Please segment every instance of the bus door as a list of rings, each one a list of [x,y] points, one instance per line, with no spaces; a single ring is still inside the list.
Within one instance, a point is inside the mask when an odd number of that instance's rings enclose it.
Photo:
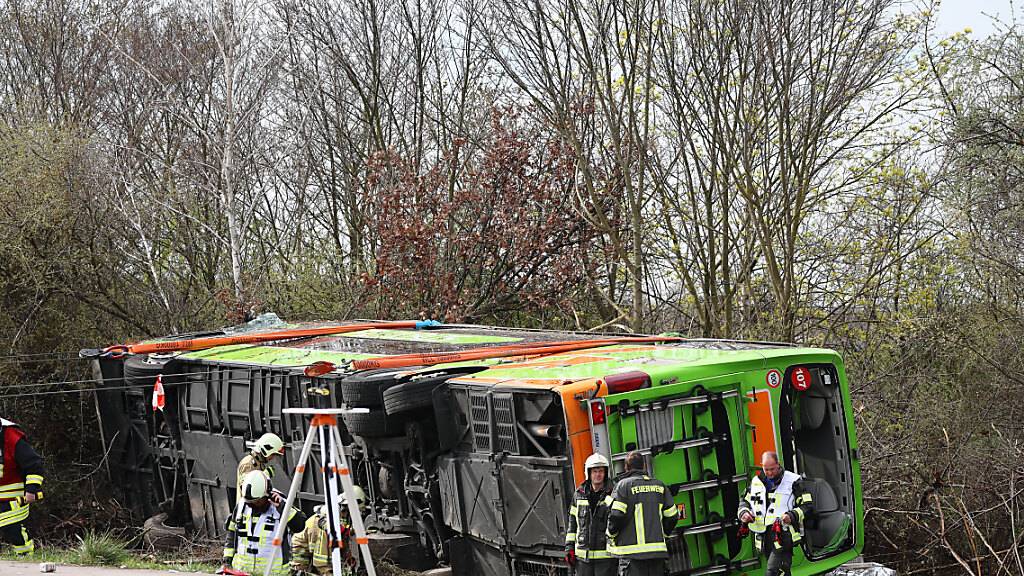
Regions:
[[[604,424],[595,423],[593,434],[595,451],[610,457],[614,476],[623,472],[625,456],[632,450],[645,455],[648,470],[672,490],[680,513],[677,527],[669,539],[669,574],[695,576],[727,573],[760,564],[751,546],[737,538],[738,523],[735,518],[739,498],[748,480],[746,461],[749,424],[738,378],[732,377],[654,387],[590,400],[592,420],[595,414],[603,415]]]

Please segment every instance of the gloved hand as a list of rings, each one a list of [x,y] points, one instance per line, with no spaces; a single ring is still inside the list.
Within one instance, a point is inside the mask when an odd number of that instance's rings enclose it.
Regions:
[[[752,522],[754,519],[753,515],[748,512],[744,512],[740,517],[740,521],[746,524]]]
[[[570,567],[574,567],[576,564],[576,557],[574,549],[568,549],[565,556],[566,562]]]

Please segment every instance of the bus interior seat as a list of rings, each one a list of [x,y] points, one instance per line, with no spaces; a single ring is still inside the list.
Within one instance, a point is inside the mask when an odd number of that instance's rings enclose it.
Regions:
[[[828,402],[834,396],[835,390],[832,384],[827,385],[823,382],[821,377],[813,377],[809,389],[799,394],[797,398],[797,416],[795,424],[796,429],[803,431],[819,429],[825,422],[828,417]]]
[[[839,504],[833,489],[825,480],[809,478],[805,478],[803,482],[804,488],[811,494],[814,512],[805,522],[805,534],[814,554],[828,553],[838,548],[847,542],[849,533],[852,527],[852,522],[848,514],[839,509]]]
[[[796,429],[801,430],[815,430],[821,427],[825,421],[827,414],[828,402],[827,398],[817,396],[805,395],[799,398],[798,417],[796,424]]]

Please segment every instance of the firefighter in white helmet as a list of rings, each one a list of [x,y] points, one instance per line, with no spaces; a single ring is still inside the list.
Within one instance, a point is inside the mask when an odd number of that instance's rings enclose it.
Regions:
[[[236,503],[241,500],[241,488],[243,481],[247,474],[255,470],[264,472],[268,478],[272,478],[274,474],[272,463],[274,459],[284,454],[284,443],[280,437],[272,433],[266,433],[256,440],[250,452],[238,464],[236,476],[236,489],[238,493]]]
[[[273,494],[269,479],[262,471],[250,471],[243,479],[240,490],[241,497],[227,523],[227,533],[223,557],[224,566],[254,575],[263,575],[269,563],[273,576],[288,576],[290,572],[289,562],[291,558],[290,547],[291,535],[302,530],[307,517],[295,507],[284,511],[280,498],[270,498]],[[273,541],[274,532],[282,521],[288,525],[279,552]]]
[[[617,572],[618,562],[607,550],[606,526],[611,498],[612,482],[608,479],[609,465],[607,458],[600,454],[592,454],[585,462],[585,470],[586,478],[575,492],[569,512],[568,530],[566,536],[566,561],[577,576],[612,576]]]
[[[292,540],[292,549],[293,553],[292,568],[297,572],[302,572],[318,576],[332,575],[332,568],[328,518],[324,504],[316,507],[314,515],[307,520],[303,531],[296,533]],[[341,551],[343,576],[349,576],[354,574],[359,565],[359,551],[356,546],[349,515],[347,495],[343,495],[338,511],[341,522],[341,533],[338,540]],[[366,493],[358,486],[354,486],[354,492],[360,511],[364,510],[366,503]]]

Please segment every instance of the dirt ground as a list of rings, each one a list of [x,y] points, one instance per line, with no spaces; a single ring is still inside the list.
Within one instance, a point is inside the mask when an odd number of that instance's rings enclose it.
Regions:
[[[153,570],[121,569],[105,567],[82,567],[58,565],[56,572],[50,573],[55,576],[165,576],[174,574],[191,576],[199,573],[170,570]],[[38,562],[28,563],[0,561],[0,575],[7,576],[37,576],[41,575]]]

